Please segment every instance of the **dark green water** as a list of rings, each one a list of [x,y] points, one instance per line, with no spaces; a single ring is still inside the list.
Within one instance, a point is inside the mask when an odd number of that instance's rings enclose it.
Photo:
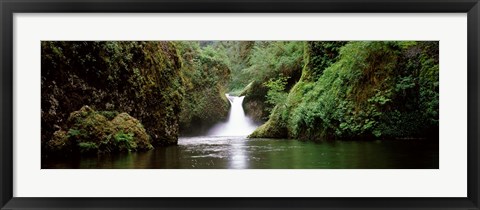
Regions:
[[[73,168],[97,169],[206,169],[336,169],[434,169],[439,167],[438,144],[430,141],[418,140],[364,141],[343,141],[316,143],[291,140],[267,139],[248,139],[241,137],[210,137],[201,137],[179,138],[179,145],[162,148],[157,148],[149,152],[89,157],[64,158],[46,159],[42,160],[42,168],[58,168],[62,169]]]

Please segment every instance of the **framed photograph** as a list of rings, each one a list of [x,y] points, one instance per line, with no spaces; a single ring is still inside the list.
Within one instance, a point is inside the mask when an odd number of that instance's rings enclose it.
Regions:
[[[157,0],[137,2],[128,0],[96,1],[1,1],[1,122],[0,209],[213,209],[371,209],[479,209],[478,158],[479,7],[478,0],[386,1],[353,0],[323,1],[260,0],[252,1],[183,0],[179,1]]]

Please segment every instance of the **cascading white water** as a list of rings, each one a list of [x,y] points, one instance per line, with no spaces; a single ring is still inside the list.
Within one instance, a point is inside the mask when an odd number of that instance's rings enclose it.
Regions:
[[[252,133],[256,129],[256,125],[245,115],[242,105],[245,96],[238,97],[234,96],[226,95],[231,105],[228,121],[225,123],[221,123],[215,126],[209,131],[209,135],[214,136],[246,136]]]

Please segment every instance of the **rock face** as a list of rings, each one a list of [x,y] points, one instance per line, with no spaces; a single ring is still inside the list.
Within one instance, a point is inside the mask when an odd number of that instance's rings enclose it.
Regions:
[[[115,41],[103,42],[72,42],[42,41],[41,76],[41,92],[42,148],[49,147],[62,147],[73,142],[64,142],[66,136],[84,135],[71,130],[77,126],[79,131],[83,130],[95,133],[95,145],[81,141],[84,150],[108,150],[99,146],[98,141],[103,141],[109,137],[125,143],[125,149],[145,149],[150,147],[149,136],[153,145],[169,145],[177,143],[179,130],[178,122],[180,109],[179,105],[183,97],[182,81],[180,77],[181,62],[174,44],[167,42],[119,42]],[[104,110],[103,115],[98,112],[84,116],[82,114],[91,112],[83,105],[88,105],[95,110]],[[81,119],[82,123],[71,121]]]
[[[240,95],[245,97],[243,105],[244,110],[246,115],[250,117],[254,121],[258,123],[263,123],[267,119],[269,114],[267,110],[267,107],[271,109],[272,107],[265,103],[265,97],[268,91],[266,87],[256,82],[252,82],[244,88]]]
[[[64,154],[75,153],[103,153],[120,152],[141,151],[154,149],[150,142],[150,137],[141,123],[136,119],[125,113],[119,114],[110,120],[109,117],[112,115],[104,115],[110,112],[98,112],[87,106],[83,106],[80,110],[72,112],[68,119],[66,130],[59,130],[54,132],[52,140],[48,141],[47,146],[47,151],[51,153],[60,153]]]

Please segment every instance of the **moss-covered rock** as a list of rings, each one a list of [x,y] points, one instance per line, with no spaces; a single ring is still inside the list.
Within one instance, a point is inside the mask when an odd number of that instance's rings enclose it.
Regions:
[[[110,138],[110,136],[114,131],[113,127],[110,121],[104,116],[95,111],[88,106],[84,106],[79,110],[71,113],[68,119],[68,123],[67,138],[73,142],[77,144],[88,141],[89,142],[100,143]]]
[[[136,119],[125,113],[121,113],[111,120],[102,115],[103,112],[98,112],[87,106],[83,106],[80,110],[72,112],[68,120],[67,131],[61,130],[56,131],[51,139],[47,144],[48,152],[53,153],[57,153],[68,154],[73,152],[94,154],[98,153],[102,153],[140,151],[154,149],[150,142],[150,138],[142,124]]]
[[[69,141],[67,136],[67,132],[63,130],[57,130],[59,131],[55,131],[51,140],[47,142],[47,150],[50,151],[63,151],[69,153],[73,152],[72,151],[72,143]]]
[[[115,132],[115,137],[119,137],[117,136],[124,134],[133,138],[135,144],[134,149],[139,150],[148,150],[154,148],[150,143],[150,138],[142,124],[136,119],[132,117],[126,113],[121,113],[114,118],[111,122]]]
[[[281,124],[278,120],[279,119],[271,119],[256,129],[253,133],[248,136],[248,138],[287,138],[288,136],[287,128]]]
[[[265,103],[266,99],[266,95],[268,90],[265,86],[257,82],[252,82],[244,88],[240,94],[241,96],[245,96],[243,103],[243,107],[246,115],[250,117],[253,121],[257,122],[265,122],[269,115],[268,109],[274,108],[269,104]]]

